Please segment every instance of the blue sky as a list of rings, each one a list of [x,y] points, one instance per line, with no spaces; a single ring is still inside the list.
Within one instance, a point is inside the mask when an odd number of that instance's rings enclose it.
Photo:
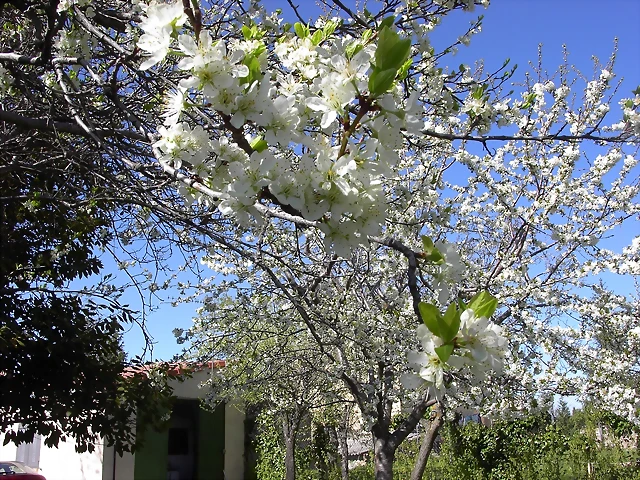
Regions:
[[[433,35],[432,42],[437,46],[444,46],[463,33],[471,20],[480,13],[485,15],[482,32],[474,37],[470,46],[461,48],[457,55],[448,60],[449,66],[456,67],[461,63],[472,64],[479,59],[483,58],[488,69],[499,68],[506,58],[511,58],[511,65],[518,63],[519,67],[514,79],[521,79],[526,71],[530,71],[528,61],[538,62],[538,44],[543,44],[543,65],[552,73],[563,60],[562,44],[566,44],[569,54],[569,62],[590,78],[593,71],[592,55],[598,56],[604,64],[613,50],[614,38],[618,37],[617,79],[624,78],[624,82],[618,98],[630,95],[630,91],[640,85],[640,30],[637,23],[640,18],[640,0],[610,0],[606,3],[594,0],[493,0],[488,10],[477,9],[474,14],[459,14],[446,19]],[[189,328],[194,312],[194,306],[188,305],[173,307],[169,304],[158,303],[158,309],[147,318],[147,326],[155,341],[153,359],[168,359],[181,350],[172,333],[173,328]],[[142,335],[135,326],[124,335],[125,348],[131,356],[141,353],[144,345]],[[264,2],[268,9],[282,8],[284,16],[289,18],[290,10],[286,1],[269,0]],[[308,17],[316,11],[308,0],[298,0],[303,17]],[[135,292],[126,296],[130,306],[136,308],[140,302]],[[107,270],[114,267],[107,264]]]

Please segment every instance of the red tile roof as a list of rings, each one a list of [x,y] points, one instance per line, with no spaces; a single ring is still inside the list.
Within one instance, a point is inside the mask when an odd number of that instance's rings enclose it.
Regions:
[[[144,374],[148,375],[152,370],[158,370],[167,373],[168,375],[177,376],[202,371],[209,369],[217,369],[224,368],[226,364],[226,360],[210,360],[210,361],[198,363],[178,362],[157,362],[133,367],[129,367],[123,372],[123,376],[127,378],[137,374]]]

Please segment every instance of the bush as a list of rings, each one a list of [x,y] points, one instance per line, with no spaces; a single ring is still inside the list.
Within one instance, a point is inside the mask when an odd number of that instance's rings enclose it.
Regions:
[[[630,435],[635,427],[620,423],[619,418],[610,418],[586,409],[556,422],[549,413],[537,412],[519,420],[499,421],[488,427],[472,422],[462,425],[458,422],[447,422],[440,432],[441,442],[440,454],[431,454],[422,480],[640,480],[640,463],[638,451],[619,441],[622,435]],[[264,429],[259,442],[261,459],[259,478],[266,480],[284,478],[284,447],[281,443],[278,431],[273,423],[271,433]],[[419,440],[406,440],[398,449],[394,466],[394,479],[405,480],[409,478],[420,446]],[[296,454],[297,478],[304,480],[321,479],[314,467],[318,461],[317,452],[310,448],[303,448]],[[349,480],[371,480],[374,476],[373,458],[371,454],[366,463],[351,470]],[[608,425],[605,443],[596,441],[596,425]],[[327,480],[340,480],[340,469],[333,465],[326,476]]]

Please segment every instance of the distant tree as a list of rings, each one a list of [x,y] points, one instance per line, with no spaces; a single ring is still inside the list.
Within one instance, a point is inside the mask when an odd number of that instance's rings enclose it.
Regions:
[[[558,404],[553,413],[554,420],[556,424],[559,428],[564,428],[569,429],[571,422],[571,417],[572,413],[568,406],[566,399],[561,398],[558,403]]]

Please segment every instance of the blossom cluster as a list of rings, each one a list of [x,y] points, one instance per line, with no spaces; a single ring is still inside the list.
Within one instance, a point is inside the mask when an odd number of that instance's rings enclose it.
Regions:
[[[499,375],[502,371],[504,359],[507,354],[508,343],[503,329],[485,317],[476,315],[472,309],[466,309],[460,315],[460,325],[458,333],[454,339],[452,352],[445,360],[441,349],[445,344],[442,338],[436,335],[425,325],[419,325],[417,335],[422,347],[422,351],[408,351],[408,364],[417,372],[404,374],[401,379],[405,388],[416,388],[425,384],[442,393],[446,390],[447,374],[449,383],[456,377],[466,377],[474,384],[484,381],[489,370]]]
[[[93,49],[97,43],[94,38],[87,32],[80,30],[62,30],[55,39],[54,45],[57,55],[65,57],[70,57],[81,56],[87,59],[91,57]]]
[[[177,54],[178,83],[166,96],[165,125],[155,146],[165,167],[181,169],[204,180],[207,195],[196,189],[182,189],[191,199],[205,202],[242,224],[261,223],[261,215],[254,205],[267,199],[312,222],[318,222],[328,248],[342,256],[349,256],[354,247],[368,244],[368,236],[380,234],[386,223],[388,202],[395,200],[390,186],[401,174],[400,158],[411,154],[411,142],[425,142],[424,130],[446,133],[452,127],[486,133],[494,126],[517,125],[522,134],[530,134],[533,123],[529,111],[544,112],[546,93],[555,100],[548,114],[539,116],[540,132],[544,134],[566,109],[567,86],[549,82],[537,83],[516,102],[509,98],[493,100],[486,85],[477,82],[467,67],[461,67],[460,85],[472,85],[466,91],[452,92],[445,85],[447,73],[422,66],[409,83],[403,82],[417,55],[427,59],[431,52],[427,43],[397,34],[392,24],[381,25],[375,33],[368,29],[361,38],[333,34],[340,23],[339,19],[317,22],[314,28],[298,23],[290,30],[274,15],[261,25],[244,18],[243,39],[215,39],[205,27],[197,35],[184,27],[188,20],[179,2],[152,2],[146,8],[137,45],[147,55],[139,68],[146,70]],[[606,112],[602,99],[612,74],[604,69],[599,77],[588,84],[584,95],[594,113],[591,122],[598,123]],[[189,125],[195,118],[216,117],[221,118],[226,129],[207,143]],[[584,119],[567,111],[566,120],[574,134],[584,131]],[[199,145],[197,157],[188,149],[181,153],[181,145]],[[266,31],[277,40],[268,43]],[[632,123],[634,111],[625,113]],[[434,112],[429,105],[440,105]]]
[[[186,168],[204,180],[207,187],[218,195],[216,205],[222,213],[234,216],[242,223],[261,219],[252,205],[267,191],[281,204],[292,207],[308,220],[321,222],[327,245],[346,257],[353,247],[367,242],[367,236],[380,233],[387,207],[381,177],[392,178],[403,141],[403,131],[416,134],[420,131],[422,111],[415,95],[405,101],[402,96],[380,91],[375,98],[370,91],[369,78],[376,45],[349,43],[358,46],[350,55],[347,43],[329,37],[333,24],[312,37],[284,35],[274,50],[283,67],[283,72],[261,74],[261,67],[266,47],[259,39],[249,38],[242,42],[216,40],[204,29],[196,40],[189,34],[174,35],[186,19],[177,4],[151,4],[147,9],[138,46],[150,55],[140,66],[146,70],[164,59],[174,44],[182,57],[177,67],[187,75],[167,98],[165,128],[159,130],[161,138],[154,146],[160,153],[160,161],[175,168]],[[192,106],[223,115],[234,135],[203,141],[201,130],[191,129],[179,117]],[[199,145],[199,154],[195,155],[186,145]],[[365,124],[370,132],[367,136],[356,128]],[[245,141],[238,143],[238,133]]]
[[[146,10],[146,15],[139,26],[145,33],[138,39],[137,46],[150,55],[139,67],[143,70],[150,68],[163,60],[166,56],[171,45],[172,37],[179,28],[186,23],[187,17],[180,2],[173,2],[167,3],[151,2]]]
[[[636,135],[640,135],[640,94],[636,94],[634,98],[630,99],[625,99],[622,103],[625,121],[624,128],[631,132],[635,133]]]
[[[82,7],[87,5],[90,4],[91,0],[61,0],[57,5],[57,10],[58,12],[62,12],[69,9],[74,6]]]

